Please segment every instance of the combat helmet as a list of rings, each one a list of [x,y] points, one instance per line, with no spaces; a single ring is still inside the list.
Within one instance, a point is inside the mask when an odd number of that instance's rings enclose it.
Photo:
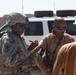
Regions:
[[[14,12],[12,13],[7,17],[6,24],[10,26],[12,26],[16,24],[17,23],[22,23],[26,25],[27,25],[29,21],[27,16],[20,13],[16,13]]]

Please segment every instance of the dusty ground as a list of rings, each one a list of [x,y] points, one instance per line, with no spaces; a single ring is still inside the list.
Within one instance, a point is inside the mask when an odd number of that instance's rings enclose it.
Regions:
[[[43,75],[43,73],[38,69],[40,68],[34,67],[31,71],[31,75]]]

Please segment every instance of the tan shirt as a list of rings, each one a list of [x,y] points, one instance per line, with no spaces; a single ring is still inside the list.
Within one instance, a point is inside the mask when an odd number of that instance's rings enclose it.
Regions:
[[[45,50],[44,55],[46,58],[46,49],[47,51],[49,56],[49,60],[51,61],[52,57],[52,53],[54,52],[55,48],[56,48],[56,51],[53,57],[53,63],[54,63],[58,52],[62,45],[63,46],[65,44],[69,43],[74,41],[74,40],[70,35],[65,33],[61,41],[60,42],[60,43],[57,48],[56,47],[56,46],[59,41],[59,39],[52,33],[49,34],[43,37],[43,45],[42,45]],[[45,75],[50,75],[50,72],[49,74],[50,71],[48,73],[47,69],[50,69],[50,66],[46,67],[48,66],[45,66],[44,60],[42,57],[39,57],[37,60],[37,64],[38,66],[42,71]],[[49,62],[50,61],[45,61],[45,62]]]
[[[72,42],[74,43],[67,44],[61,47],[61,48],[58,53],[57,58],[54,65],[52,75],[76,75],[76,42]]]
[[[50,54],[51,52],[50,56],[50,60],[51,59],[52,54],[54,51],[58,42],[59,42],[59,40],[53,33],[49,33],[51,34],[45,36],[43,39],[43,48],[49,52]],[[58,51],[61,47],[63,45],[74,41],[74,40],[70,35],[65,33],[63,37],[60,42],[60,43],[57,48],[54,56],[54,62],[56,57],[56,56],[58,52]]]

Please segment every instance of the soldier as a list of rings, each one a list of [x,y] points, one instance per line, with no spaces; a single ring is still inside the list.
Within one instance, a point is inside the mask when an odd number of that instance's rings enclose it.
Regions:
[[[39,56],[37,60],[37,65],[42,71],[45,75],[51,75],[52,70],[54,62],[56,58],[58,52],[62,45],[69,43],[74,41],[74,40],[69,34],[65,33],[66,31],[67,26],[65,20],[61,17],[56,17],[54,22],[53,29],[51,33],[43,37],[41,45],[42,45],[42,49],[44,50],[41,50],[41,52],[40,51]],[[41,53],[43,53],[43,54],[44,55],[40,54]],[[42,51],[45,51],[43,52]]]
[[[57,55],[57,57],[55,61],[52,73],[52,75],[76,75],[76,42],[72,42],[74,43],[70,43],[62,46],[59,51]],[[75,24],[76,26],[76,21],[72,24]]]
[[[29,72],[31,69],[35,64],[35,58],[34,56],[35,48],[38,44],[38,42],[36,41],[32,42],[32,44],[27,48],[26,49],[26,44],[24,38],[22,37],[21,36],[25,30],[28,23],[28,19],[25,15],[18,13],[11,13],[8,17],[6,21],[6,26],[7,24],[10,28],[10,30],[6,31],[6,32],[2,37],[0,41],[0,75],[29,75]]]

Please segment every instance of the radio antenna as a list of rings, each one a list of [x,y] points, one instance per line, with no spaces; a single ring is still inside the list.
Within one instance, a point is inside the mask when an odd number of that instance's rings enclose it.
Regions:
[[[23,0],[22,1],[22,13],[24,13],[24,11]]]
[[[54,13],[55,11],[55,0],[54,2]]]

